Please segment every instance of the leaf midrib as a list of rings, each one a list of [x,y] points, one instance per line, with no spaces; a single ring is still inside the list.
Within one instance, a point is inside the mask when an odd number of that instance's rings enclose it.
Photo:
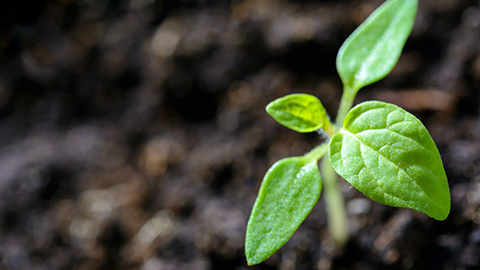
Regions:
[[[376,43],[372,49],[369,53],[361,62],[363,63],[370,62],[369,59],[371,59],[373,54],[372,52],[376,51],[376,50],[385,39],[386,34],[390,31],[399,19],[398,18],[402,16],[394,16],[389,22],[387,26],[384,30],[379,38],[378,38],[380,41]],[[355,81],[360,71],[364,68],[364,64],[360,65],[359,66],[359,67],[355,69],[353,77]],[[404,9],[404,5],[402,5],[398,14],[402,14],[401,13]],[[360,88],[356,85],[354,85],[354,88]],[[388,9],[389,7],[385,8]]]
[[[384,158],[390,163],[397,168],[405,173],[410,179],[430,200],[442,213],[444,212],[442,208],[436,203],[414,179],[414,178],[401,167],[397,165],[388,158],[374,149],[374,148],[369,145],[361,140],[354,134],[343,128],[340,132],[344,135],[352,137],[360,143],[364,145],[372,150],[380,156]],[[420,166],[430,172],[434,175],[437,176],[434,174],[428,169],[422,166]],[[384,193],[386,193],[394,197],[397,197],[393,195],[384,191]],[[366,168],[363,157],[361,157],[364,165]],[[401,200],[405,202],[404,198]]]
[[[296,118],[298,118],[306,122],[311,125],[316,126],[321,125],[319,124],[314,122],[308,119],[292,113],[287,111],[279,110],[274,110],[277,112],[288,114],[295,117]],[[295,121],[295,119],[290,120],[292,121],[286,121],[288,122]]]
[[[397,122],[388,126],[386,123],[386,127],[376,128],[369,128],[355,133],[349,132],[355,135],[358,134],[370,131],[377,130],[385,130],[396,134],[413,142],[424,150],[430,153],[431,154],[436,154],[429,149],[428,149],[419,142],[416,140],[398,132],[388,129],[390,128],[401,123],[407,122],[409,120],[402,120],[404,121]],[[345,127],[344,126],[344,130],[348,130],[348,128],[352,126],[358,120],[359,120],[360,115],[362,115],[369,112],[377,110],[387,110],[387,116],[394,112],[393,110],[389,110],[384,106],[382,107],[376,107],[368,108],[370,109],[364,111],[359,115],[353,119],[351,119],[349,124]],[[416,124],[418,123],[413,122]]]
[[[264,251],[266,246],[270,246],[266,243],[268,241],[263,241],[264,239],[268,239],[269,237],[272,233],[272,231],[276,230],[284,224],[280,223],[276,225],[271,227],[262,239],[261,243],[257,247],[255,250],[254,255],[255,253],[254,257],[258,257],[258,251],[263,249]],[[302,191],[302,187],[297,189],[288,189],[288,195],[294,196],[294,195],[298,194]],[[293,212],[289,210],[296,209],[290,206],[283,208],[285,209],[289,209],[288,213],[289,212]],[[310,164],[306,163],[300,167],[300,170],[304,168]],[[263,216],[263,218],[268,218],[272,216],[270,215],[266,216]],[[265,202],[266,196],[265,196],[261,202]],[[274,180],[272,179],[268,184],[272,184],[270,182]],[[282,242],[284,242],[283,239]],[[287,240],[288,242],[288,237]]]

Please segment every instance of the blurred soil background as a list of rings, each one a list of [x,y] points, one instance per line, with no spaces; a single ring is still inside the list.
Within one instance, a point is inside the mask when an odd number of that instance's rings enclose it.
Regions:
[[[264,173],[278,159],[294,155],[302,155],[321,142],[319,134],[298,134],[278,124],[264,112],[264,107],[272,100],[290,93],[308,93],[318,96],[334,118],[342,90],[335,68],[336,53],[344,40],[382,1],[378,0],[245,0],[223,1],[193,0],[39,0],[31,1],[2,1],[0,7],[0,269],[18,270],[97,269],[187,270],[306,269],[414,269],[457,270],[480,269],[480,0],[420,0],[420,9],[414,31],[396,68],[386,79],[359,92],[356,102],[374,99],[395,103],[417,115],[429,129],[441,152],[451,187],[452,211],[447,221],[438,222],[414,211],[383,206],[368,199],[343,180],[339,180],[346,200],[351,238],[344,249],[336,250],[328,234],[323,197],[300,228],[282,249],[261,265],[247,268],[243,252],[246,223]]]

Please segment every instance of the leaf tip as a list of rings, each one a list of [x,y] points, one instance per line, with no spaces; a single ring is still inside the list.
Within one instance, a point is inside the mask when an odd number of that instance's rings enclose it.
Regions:
[[[266,259],[259,259],[259,258],[258,254],[254,251],[251,251],[248,245],[248,243],[245,247],[245,254],[248,267],[249,266],[251,266],[259,264],[265,260]]]
[[[442,210],[437,213],[436,213],[433,215],[428,214],[429,216],[438,221],[443,221],[447,219],[450,213],[450,204],[449,202],[448,206],[444,207],[446,209],[440,209]]]
[[[273,116],[272,114],[274,110],[272,107],[274,106],[274,101],[270,102],[265,108],[265,110],[269,115]]]
[[[426,214],[430,217],[438,221],[442,221],[446,220],[449,214],[450,213],[445,214],[443,213],[439,215],[437,214],[438,215],[434,215]]]
[[[247,264],[248,266],[252,266],[260,263],[261,262],[254,261],[254,260],[250,258],[251,259],[247,258]]]
[[[447,216],[448,218],[448,213],[447,215],[440,218],[438,217],[433,217],[434,219],[438,221],[442,221],[446,220]]]

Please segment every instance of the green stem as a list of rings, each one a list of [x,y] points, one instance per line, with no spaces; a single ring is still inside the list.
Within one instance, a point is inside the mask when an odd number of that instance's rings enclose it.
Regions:
[[[306,154],[305,155],[306,159],[316,162],[322,158],[328,151],[328,144],[326,143],[324,143],[316,147]]]
[[[335,134],[335,125],[333,124],[332,123],[328,117],[326,117],[327,119],[326,123],[323,129],[326,133],[326,135],[329,135],[325,138],[328,140]]]
[[[342,126],[345,118],[347,114],[350,110],[354,101],[356,94],[356,93],[355,89],[346,87],[345,86],[341,100],[340,106],[338,111],[336,121],[335,120],[336,125]]]
[[[329,231],[335,243],[338,247],[342,247],[348,239],[349,235],[344,199],[337,182],[337,175],[332,166],[328,158],[324,158],[321,163],[321,171],[322,173],[325,201],[327,211]]]

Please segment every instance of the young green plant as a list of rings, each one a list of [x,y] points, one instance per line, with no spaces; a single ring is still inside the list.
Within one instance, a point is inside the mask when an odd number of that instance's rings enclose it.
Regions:
[[[318,161],[326,155],[321,164],[330,232],[333,239],[340,246],[346,242],[348,234],[343,198],[337,184],[337,173],[366,196],[382,204],[413,209],[438,220],[446,219],[450,211],[450,191],[440,155],[435,144],[424,125],[413,115],[397,106],[379,101],[364,102],[351,109],[355,96],[360,89],[383,78],[391,71],[398,60],[414,24],[419,0],[388,0],[381,6],[360,26],[351,35],[340,48],[337,58],[337,70],[344,86],[344,91],[335,123],[331,122],[321,102],[314,96],[303,94],[292,94],[271,102],[265,110],[281,124],[298,132],[306,133],[321,130],[326,134],[327,140],[303,156],[286,158],[275,163],[266,173],[248,223],[245,248],[248,265],[260,264],[285,244],[316,204],[322,189],[322,179],[318,167]]]

